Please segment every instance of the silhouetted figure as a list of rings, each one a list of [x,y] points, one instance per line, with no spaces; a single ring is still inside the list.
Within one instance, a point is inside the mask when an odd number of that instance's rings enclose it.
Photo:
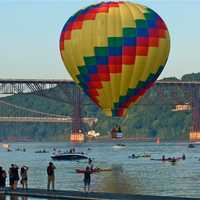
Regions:
[[[28,187],[28,174],[27,176],[28,167],[26,166],[22,166],[21,169],[20,173],[21,177],[21,180],[22,188],[27,189]]]
[[[89,165],[88,167],[87,165],[86,170],[84,174],[84,190],[85,192],[89,192],[90,190],[91,175],[91,171]]]
[[[1,166],[0,168],[0,190],[4,190],[6,185],[6,176],[7,178],[6,172]]]
[[[11,164],[11,167],[9,169],[9,180],[10,188],[13,189],[14,189],[14,164]]]
[[[132,154],[132,158],[135,158],[137,156],[134,154]]]
[[[16,190],[17,188],[18,183],[19,179],[19,171],[18,173],[19,167],[16,165],[14,165],[13,173],[14,171],[13,176],[14,182],[13,189]]]
[[[162,156],[162,161],[165,161],[165,155]]]
[[[49,162],[49,164],[47,168],[48,181],[47,188],[49,191],[50,189],[50,185],[52,185],[52,189],[54,190],[55,179],[55,175],[54,171],[56,168],[52,162]]]
[[[186,158],[185,154],[182,155],[182,160],[185,160]]]
[[[118,132],[121,132],[121,128],[122,127],[118,126]]]
[[[88,159],[88,164],[90,168],[90,170],[93,170],[94,167],[93,162],[91,158]]]

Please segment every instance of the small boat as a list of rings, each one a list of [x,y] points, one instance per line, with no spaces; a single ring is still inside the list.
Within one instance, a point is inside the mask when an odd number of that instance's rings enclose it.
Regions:
[[[188,146],[188,148],[194,148],[195,147],[194,144],[190,143]]]
[[[138,155],[132,154],[131,156],[127,156],[132,159],[141,158],[150,158],[152,156],[149,154]]]
[[[163,158],[160,159],[156,159],[152,158],[149,160],[157,161],[161,161],[165,162],[166,161],[171,162],[175,162],[180,160],[184,160],[183,159],[182,157],[178,157],[174,158],[168,157],[170,158],[161,159]]]
[[[26,149],[24,148],[16,148],[15,151],[26,152]]]
[[[77,160],[86,159],[90,159],[85,155],[83,154],[85,153],[56,153],[58,154],[54,154],[50,157],[54,160]]]
[[[37,150],[39,151],[35,151],[35,153],[49,153],[49,151],[43,150]]]
[[[119,143],[119,144],[114,145],[111,147],[116,148],[125,148],[127,146],[124,144]]]
[[[110,168],[95,168],[91,170],[90,169],[91,173],[95,173],[106,172],[112,171],[112,169]],[[76,173],[85,173],[86,170],[84,169],[76,169],[76,171],[75,169]]]
[[[1,148],[2,147],[8,151],[6,152],[12,152],[11,145],[9,144],[1,144]]]

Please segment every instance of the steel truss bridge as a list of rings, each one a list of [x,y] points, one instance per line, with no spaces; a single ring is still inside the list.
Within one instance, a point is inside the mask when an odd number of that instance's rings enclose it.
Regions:
[[[57,101],[71,104],[73,107],[73,112],[71,117],[67,116],[58,115],[47,113],[42,113],[42,112],[29,109],[30,112],[40,114],[40,116],[34,117],[0,117],[0,122],[60,122],[65,123],[67,122],[72,123],[72,129],[75,130],[80,128],[82,123],[86,123],[90,124],[97,122],[97,118],[81,118],[81,105],[84,104],[82,96],[83,96],[83,92],[78,88],[72,80],[42,80],[34,79],[30,80],[24,79],[0,79],[0,94],[10,95],[15,94],[22,94],[29,93],[40,96]],[[200,81],[180,81],[162,80],[155,83],[154,89],[156,94],[155,95],[163,99],[163,105],[166,104],[166,97],[174,100],[175,104],[178,102],[189,102],[191,106],[192,112],[192,131],[200,131],[200,103],[199,99],[200,93]],[[63,99],[59,98],[55,95],[50,95],[46,90],[56,88],[54,87],[59,87],[66,95]],[[179,96],[178,90],[180,89],[184,92],[184,96]],[[165,88],[170,88],[170,93],[166,92]],[[6,102],[0,101],[1,105],[2,103],[6,104]],[[151,102],[147,104],[155,104],[155,102]],[[26,109],[22,107],[18,109]],[[14,104],[9,106],[15,106]]]

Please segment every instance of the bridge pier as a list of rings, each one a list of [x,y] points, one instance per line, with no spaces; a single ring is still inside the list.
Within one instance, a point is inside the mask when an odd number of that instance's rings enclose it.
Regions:
[[[72,101],[73,107],[72,124],[72,131],[70,136],[70,140],[73,142],[83,142],[85,139],[85,135],[83,130],[82,129],[82,124],[83,124],[81,116],[81,92],[79,87],[74,87],[73,90],[73,94]]]
[[[200,107],[199,92],[199,88],[197,87],[193,87],[191,88],[192,96],[192,126],[190,130],[189,136],[190,142],[194,142],[198,141],[199,143],[200,139]]]

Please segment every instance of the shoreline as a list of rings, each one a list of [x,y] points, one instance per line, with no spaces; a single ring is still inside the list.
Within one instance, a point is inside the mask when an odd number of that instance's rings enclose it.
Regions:
[[[41,141],[36,140],[24,141],[16,140],[18,141],[12,140],[4,140],[0,142],[1,144],[14,143],[53,143],[53,142],[57,143],[61,142],[59,143],[67,142],[76,143],[93,142],[125,142],[129,141],[136,142],[152,142],[156,143],[156,138],[142,139],[138,139],[130,137],[115,139],[107,137],[103,137],[101,138],[91,139],[87,139],[83,142],[72,142],[68,139],[69,140],[51,140]],[[162,140],[162,138],[160,143],[192,143],[189,140],[185,139],[168,139]]]

